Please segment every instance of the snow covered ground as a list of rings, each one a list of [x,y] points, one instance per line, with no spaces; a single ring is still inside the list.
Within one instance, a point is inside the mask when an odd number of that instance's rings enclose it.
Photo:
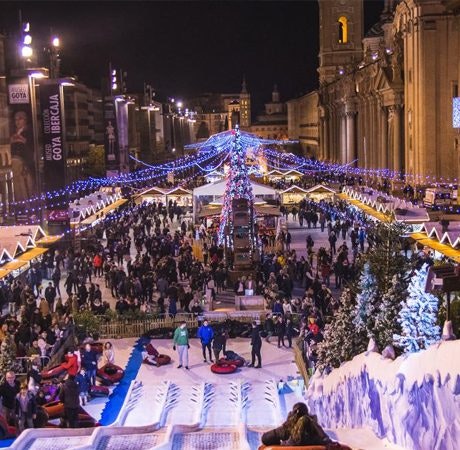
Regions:
[[[460,347],[460,341],[450,341],[434,345],[425,351],[400,357],[393,361],[383,358],[377,353],[363,353],[325,377],[314,377],[307,392],[309,406],[318,416],[322,425],[335,429],[357,427],[368,427],[377,435],[410,450],[455,450],[459,448],[460,436]],[[344,435],[343,440],[348,441],[348,437]]]
[[[262,432],[280,424],[297,401],[306,401],[302,394],[303,381],[299,377],[292,350],[284,348],[278,349],[274,343],[263,343],[262,352],[262,369],[244,368],[231,375],[215,375],[209,369],[210,364],[203,362],[200,345],[197,339],[192,339],[190,352],[190,370],[177,369],[177,355],[172,349],[172,342],[168,340],[154,340],[153,345],[161,352],[169,355],[174,359],[170,365],[157,368],[152,366],[142,365],[136,379],[142,382],[142,395],[135,408],[127,414],[125,426],[147,425],[159,421],[161,428],[179,424],[192,424],[199,421],[204,433],[180,433],[174,436],[175,442],[191,442],[193,434],[195,440],[205,439],[213,431],[234,434],[240,423],[247,423],[247,437],[251,449],[256,449],[260,443],[260,436]],[[371,429],[364,427],[360,429],[328,429],[330,436],[357,449],[374,450],[399,450],[403,448],[389,443],[386,439],[379,439]],[[135,339],[124,339],[113,341],[116,353],[116,362],[121,365],[129,359]],[[250,348],[248,339],[230,339],[227,347],[250,361]],[[199,400],[199,388],[205,384],[209,387],[209,405],[204,408]],[[91,402],[92,413],[98,418],[107,399],[98,399]],[[292,379],[279,394],[278,385],[280,380],[286,381]],[[166,408],[165,385],[169,385],[169,403]],[[239,389],[243,390],[239,403],[235,399],[235,394]],[[221,448],[216,440],[214,448]]]

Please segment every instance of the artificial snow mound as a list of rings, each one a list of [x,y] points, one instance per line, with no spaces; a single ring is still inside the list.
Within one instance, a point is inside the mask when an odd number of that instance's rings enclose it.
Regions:
[[[312,379],[307,392],[308,404],[311,411],[318,415],[320,423],[327,428],[358,428],[369,426],[380,438],[384,438],[409,450],[459,450],[460,440],[460,357],[460,341],[448,341],[430,346],[427,350],[402,356],[393,361],[385,358],[376,353],[362,353],[324,377],[316,374]]]

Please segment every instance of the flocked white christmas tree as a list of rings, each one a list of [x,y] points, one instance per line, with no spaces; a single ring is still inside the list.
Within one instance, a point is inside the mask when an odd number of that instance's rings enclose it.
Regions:
[[[359,292],[356,298],[355,316],[353,322],[358,332],[365,332],[369,338],[374,336],[374,327],[375,317],[377,310],[377,303],[378,297],[377,282],[375,277],[371,272],[369,263],[365,263],[358,285]]]
[[[401,326],[397,320],[403,304],[407,296],[407,289],[408,281],[400,275],[395,275],[392,279],[390,289],[384,293],[375,321],[375,326],[374,333],[377,344],[381,349],[393,344],[393,334],[401,334]]]
[[[401,333],[393,336],[395,346],[402,348],[405,353],[410,353],[419,351],[426,348],[440,339],[440,327],[436,324],[437,320],[439,304],[438,298],[432,294],[425,292],[426,281],[428,274],[428,266],[426,263],[420,270],[416,270],[411,279],[408,289],[408,296],[403,305],[398,317],[398,321],[401,326]]]

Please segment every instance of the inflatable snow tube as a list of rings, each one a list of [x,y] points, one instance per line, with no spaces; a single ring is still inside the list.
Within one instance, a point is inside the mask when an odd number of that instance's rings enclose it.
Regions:
[[[57,401],[50,402],[42,406],[48,415],[49,419],[53,419],[61,417],[64,415],[64,405],[61,401],[57,400]]]
[[[89,389],[89,395],[92,397],[106,397],[109,395],[109,391],[108,387],[104,386],[91,386]]]
[[[219,363],[211,365],[211,371],[216,374],[228,374],[233,373],[237,370],[237,366],[233,364],[221,363],[219,361]]]
[[[245,362],[246,361],[242,358],[230,359],[223,358],[220,358],[218,364],[221,364],[234,365],[237,367],[243,367]]]
[[[97,376],[105,386],[108,386],[118,382],[123,378],[124,374],[124,370],[120,367],[116,365],[111,364],[107,364],[97,370]]]
[[[50,369],[41,371],[41,375],[43,380],[55,378],[57,378],[65,373],[66,371],[62,366],[61,364]]]
[[[161,354],[156,358],[158,365],[158,366],[167,365],[167,364],[171,363],[171,357],[167,355]]]
[[[79,413],[78,416],[78,424],[80,428],[88,428],[97,427],[101,425],[93,418],[93,417],[86,413]]]
[[[17,432],[15,427],[10,425],[9,425],[4,416],[0,415],[0,439],[5,439],[15,437]]]
[[[149,355],[156,357],[160,356],[160,355],[157,349],[150,343],[146,346],[146,350]]]

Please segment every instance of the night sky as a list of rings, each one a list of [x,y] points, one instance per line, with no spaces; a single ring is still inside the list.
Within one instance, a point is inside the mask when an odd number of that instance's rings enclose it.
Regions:
[[[4,32],[16,32],[18,28],[18,9],[22,11],[23,21],[29,21],[34,42],[47,40],[51,30],[61,38],[62,74],[78,76],[80,80],[92,87],[100,87],[100,80],[108,71],[108,63],[126,70],[128,92],[142,91],[143,81],[151,83],[157,91],[159,98],[189,96],[205,92],[239,92],[243,73],[254,101],[258,105],[269,99],[273,84],[277,83],[283,100],[309,91],[317,86],[318,42],[318,5],[316,0],[271,2],[267,1],[191,1],[187,2],[171,1],[91,1],[62,1],[2,2],[0,6],[0,27]],[[365,2],[366,28],[377,21],[384,0],[367,1]]]

